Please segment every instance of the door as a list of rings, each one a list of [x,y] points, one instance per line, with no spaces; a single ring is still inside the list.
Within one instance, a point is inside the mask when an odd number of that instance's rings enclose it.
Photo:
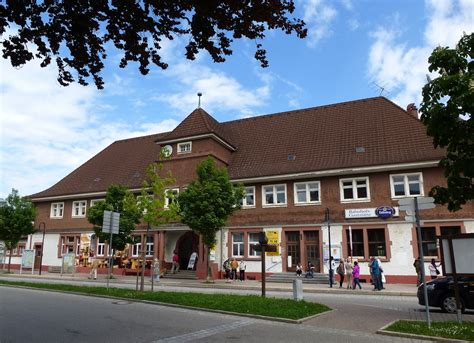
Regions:
[[[304,231],[304,247],[305,265],[310,261],[315,267],[314,271],[320,273],[320,258],[319,235],[319,231],[315,230],[316,231]]]
[[[35,253],[35,258],[34,265],[34,269],[39,270],[41,263],[42,248],[42,244],[41,243],[37,243],[34,245]]]
[[[286,232],[286,244],[287,256],[291,257],[291,266],[287,265],[287,271],[291,272],[295,272],[296,270],[296,266],[298,262],[301,262],[300,245],[300,235],[299,231],[293,231],[295,232],[289,231],[291,232]]]

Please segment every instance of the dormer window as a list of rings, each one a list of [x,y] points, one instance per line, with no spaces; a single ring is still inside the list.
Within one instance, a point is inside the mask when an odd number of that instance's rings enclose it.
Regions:
[[[177,149],[179,154],[186,153],[190,153],[192,150],[192,142],[184,142],[182,143],[178,143],[178,149]]]

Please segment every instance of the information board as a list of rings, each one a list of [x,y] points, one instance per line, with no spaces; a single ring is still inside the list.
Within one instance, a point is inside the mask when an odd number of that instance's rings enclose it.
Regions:
[[[75,273],[75,254],[73,253],[69,253],[62,256],[62,263],[61,274],[66,273],[72,274]]]

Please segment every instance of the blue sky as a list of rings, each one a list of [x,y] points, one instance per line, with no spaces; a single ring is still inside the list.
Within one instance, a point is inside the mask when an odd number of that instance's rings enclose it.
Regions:
[[[0,61],[0,197],[6,197],[13,187],[25,196],[48,188],[116,140],[171,130],[197,106],[197,92],[202,92],[202,107],[219,121],[224,121],[383,95],[405,108],[408,103],[421,101],[421,89],[426,81],[429,54],[437,46],[454,46],[464,32],[474,32],[474,0],[440,0],[436,1],[402,0],[296,0],[297,15],[305,20],[309,31],[307,38],[303,40],[276,31],[267,33],[267,38],[263,42],[271,66],[263,70],[254,59],[255,46],[253,41],[243,40],[234,43],[234,54],[221,64],[214,64],[205,52],[200,53],[196,61],[187,61],[184,57],[185,36],[165,44],[162,54],[169,67],[166,71],[154,67],[146,77],[141,75],[133,63],[125,69],[118,68],[119,52],[110,50],[104,74],[105,90],[97,90],[94,85],[61,87],[56,81],[56,70],[52,67],[42,68],[35,62],[15,70],[4,60]]]

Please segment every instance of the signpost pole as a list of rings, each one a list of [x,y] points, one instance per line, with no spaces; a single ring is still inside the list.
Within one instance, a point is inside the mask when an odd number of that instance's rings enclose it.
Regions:
[[[328,258],[330,259],[328,260],[329,266],[329,283],[331,289],[333,286],[333,278],[332,261],[331,256],[332,258],[331,244],[331,240],[330,221],[329,208],[326,208],[325,213],[325,218],[327,223],[328,231],[329,254]]]
[[[265,282],[266,284],[265,276],[266,268],[265,261],[266,257],[265,253],[266,247],[268,243],[268,239],[264,231],[263,233],[263,230],[260,234],[259,242],[261,249],[261,258],[262,262],[261,266],[262,270],[261,269],[262,288],[262,292],[261,296],[265,298],[266,288]]]
[[[421,273],[421,277],[423,284],[424,299],[425,305],[426,319],[428,327],[431,328],[431,321],[428,302],[428,296],[425,277],[425,270],[424,257],[422,241],[421,227],[420,224],[418,208],[418,201],[416,196],[414,199],[415,218],[416,222],[416,226],[418,241],[418,246],[421,264],[421,268],[420,269]]]
[[[112,241],[113,237],[112,228],[113,212],[110,212],[110,224],[109,228],[110,232],[109,247],[109,268],[107,280],[106,286],[107,284],[107,291],[109,288],[109,281],[111,276],[112,266]]]

